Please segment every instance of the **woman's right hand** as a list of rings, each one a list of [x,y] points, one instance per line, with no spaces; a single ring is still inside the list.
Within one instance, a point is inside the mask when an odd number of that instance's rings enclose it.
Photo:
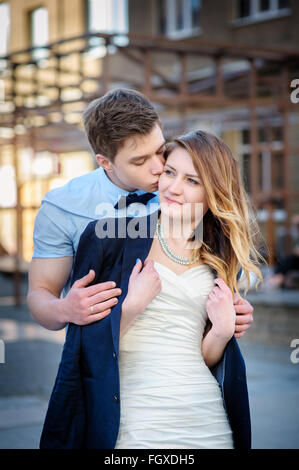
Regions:
[[[124,300],[122,307],[122,310],[131,316],[136,315],[143,312],[147,305],[155,298],[162,288],[161,281],[157,272],[154,267],[154,261],[150,259],[146,260],[143,269],[141,260],[139,259],[135,265],[130,276],[129,280],[127,296]]]

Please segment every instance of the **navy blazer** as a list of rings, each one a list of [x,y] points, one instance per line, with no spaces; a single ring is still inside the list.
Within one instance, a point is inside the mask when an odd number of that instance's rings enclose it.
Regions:
[[[90,222],[81,236],[75,260],[72,278],[72,284],[93,269],[97,275],[91,284],[112,280],[123,290],[118,302],[113,308],[111,313],[101,320],[85,326],[69,324],[58,372],[50,399],[41,437],[40,448],[54,449],[69,448],[73,449],[84,448],[113,449],[116,443],[120,421],[120,408],[121,402],[118,363],[120,321],[122,303],[127,293],[129,277],[137,259],[145,260],[149,252],[154,234],[159,211],[144,217],[114,219],[116,236],[112,238],[102,238],[97,236],[107,228],[112,219]],[[245,366],[244,360],[234,336],[227,344],[222,360],[212,371],[221,388],[224,404],[233,434],[234,448],[251,448],[251,428]],[[132,238],[132,233],[136,233],[136,238]],[[125,235],[128,228],[130,236]]]

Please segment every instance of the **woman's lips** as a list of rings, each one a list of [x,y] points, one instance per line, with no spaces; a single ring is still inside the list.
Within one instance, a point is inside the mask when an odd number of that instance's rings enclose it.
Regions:
[[[165,201],[169,204],[176,204],[181,205],[183,204],[179,202],[166,197],[165,195],[164,197]]]

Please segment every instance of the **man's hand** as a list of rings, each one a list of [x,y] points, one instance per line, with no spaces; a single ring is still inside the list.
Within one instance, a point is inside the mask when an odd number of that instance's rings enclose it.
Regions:
[[[65,298],[61,302],[60,310],[62,314],[63,321],[70,322],[80,325],[86,325],[102,319],[110,313],[113,306],[117,304],[118,300],[117,298],[121,293],[121,289],[117,288],[115,282],[111,281],[106,282],[87,287],[93,280],[95,276],[95,272],[91,269],[88,274],[75,282]]]
[[[236,313],[236,317],[235,332],[234,336],[237,338],[242,337],[250,327],[253,320],[253,312],[254,310],[251,304],[246,300],[235,294],[234,297],[234,305]]]
[[[49,330],[59,330],[65,328],[66,324],[70,322],[80,325],[85,325],[96,321],[103,318],[111,312],[111,308],[117,303],[117,296],[121,294],[121,290],[115,288],[115,283],[111,282],[106,282],[87,287],[93,280],[96,273],[92,270],[85,276],[75,282],[65,298],[60,298],[61,292],[69,277],[71,270],[73,261],[73,257],[64,257],[60,258],[34,258],[31,262],[29,272],[29,289],[27,297],[27,301],[32,319]]]

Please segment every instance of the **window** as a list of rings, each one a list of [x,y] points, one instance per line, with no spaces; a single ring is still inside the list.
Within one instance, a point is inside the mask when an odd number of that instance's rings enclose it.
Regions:
[[[158,4],[159,19],[160,33],[174,38],[188,36],[196,33],[200,33],[201,13],[201,0],[157,0]]]
[[[250,193],[250,187],[251,183],[250,178],[250,154],[248,153],[246,153],[242,155],[242,160],[241,165],[242,171],[242,175],[245,189],[247,193]]]
[[[250,0],[239,0],[238,5],[238,17],[241,18],[247,17],[250,16]]]
[[[279,152],[267,152],[265,151],[260,153],[258,158],[259,164],[259,189],[266,192],[273,190],[279,190],[283,188],[283,155]]]
[[[270,0],[260,0],[259,9],[261,11],[269,11],[270,9],[271,4]]]
[[[7,55],[8,51],[9,29],[9,6],[7,2],[2,2],[4,3],[0,3],[0,57],[3,56]]]
[[[282,189],[283,187],[283,176],[284,172],[283,163],[283,156],[281,153],[277,152],[276,153],[272,153],[272,157],[271,162],[272,163],[271,167],[272,179],[272,183],[273,189]]]
[[[249,144],[250,142],[250,133],[249,129],[243,129],[242,132],[242,143],[245,144]]]
[[[166,14],[165,1],[163,0],[156,0],[157,13],[158,23],[158,33],[161,34],[166,34]]]
[[[258,144],[265,147],[258,154],[258,186],[259,190],[266,192],[283,189],[283,176],[284,172],[283,163],[283,155],[281,151],[282,147],[282,129],[278,126],[264,128],[264,127],[258,128]],[[250,136],[250,129],[243,129],[241,132],[241,144],[240,148],[241,160],[241,167],[244,184],[246,191],[250,194],[250,183],[251,179],[250,164],[251,153]],[[267,143],[271,142],[271,148],[267,147]]]
[[[290,7],[290,0],[278,0],[278,5],[279,9],[288,8]]]
[[[200,26],[200,1],[196,0],[191,0],[191,19],[192,29],[201,27]]]
[[[34,60],[39,60],[47,58],[49,51],[41,47],[47,45],[49,42],[49,32],[48,11],[45,7],[41,7],[33,10],[30,14],[30,23],[31,41],[31,45],[37,48],[33,52],[33,56]]]
[[[268,19],[279,16],[285,15],[290,13],[290,0],[237,0],[237,6],[236,10],[237,14],[237,21],[246,22],[256,21]]]
[[[128,31],[128,0],[87,0],[87,28],[88,32],[93,32],[120,33],[120,35],[120,36],[114,38],[114,43],[117,45],[126,45],[128,41],[127,37],[121,36],[121,34],[125,35]],[[102,38],[90,38],[89,44],[95,55],[100,56],[105,54],[105,49],[103,46],[104,43]]]

